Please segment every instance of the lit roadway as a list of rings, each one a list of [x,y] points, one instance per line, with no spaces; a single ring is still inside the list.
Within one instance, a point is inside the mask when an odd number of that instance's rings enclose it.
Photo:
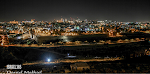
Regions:
[[[28,63],[23,63],[23,65],[30,65],[43,64],[51,64],[64,63],[69,63],[82,62],[86,62],[99,61],[110,61],[123,60],[123,58],[118,57],[116,58],[111,58],[97,59],[72,59],[74,60],[70,59],[66,59],[60,60],[55,60],[55,62],[41,62],[43,61],[38,62]]]

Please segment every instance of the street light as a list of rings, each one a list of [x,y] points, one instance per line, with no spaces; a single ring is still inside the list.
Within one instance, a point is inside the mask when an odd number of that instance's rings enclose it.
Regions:
[[[50,59],[46,60],[49,62],[50,62]]]

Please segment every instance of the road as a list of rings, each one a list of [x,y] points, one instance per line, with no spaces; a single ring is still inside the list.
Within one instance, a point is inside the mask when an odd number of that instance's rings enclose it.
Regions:
[[[74,60],[70,59],[66,59],[60,60],[55,60],[55,62],[41,62],[43,61],[38,62],[28,63],[23,63],[23,65],[30,65],[43,64],[51,64],[64,63],[69,63],[82,62],[86,62],[99,61],[110,61],[123,60],[123,58],[118,57],[116,58],[112,58],[98,59],[72,59]]]

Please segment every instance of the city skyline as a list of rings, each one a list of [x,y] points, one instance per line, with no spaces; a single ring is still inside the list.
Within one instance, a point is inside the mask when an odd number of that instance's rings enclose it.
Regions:
[[[150,5],[148,0],[86,0],[0,0],[0,63],[0,74],[7,73],[15,74],[20,73],[82,73],[150,73],[150,18],[150,9],[149,11]]]
[[[150,11],[149,9],[150,5],[148,4],[148,0],[143,0],[145,1],[139,0],[135,0],[137,1],[131,0],[112,0],[114,1],[108,0],[80,0],[82,1],[76,0],[54,0],[31,0],[33,1],[25,0],[27,1],[19,0],[1,0],[0,3],[1,3],[0,8],[2,10],[0,13],[0,21],[10,21],[14,20],[23,21],[24,19],[27,20],[34,19],[37,21],[53,21],[54,19],[58,20],[61,18],[65,18],[69,20],[70,20],[70,17],[75,19],[80,18],[80,20],[88,19],[89,20],[110,20],[126,22],[145,21],[149,21],[150,19],[150,14],[149,16]]]

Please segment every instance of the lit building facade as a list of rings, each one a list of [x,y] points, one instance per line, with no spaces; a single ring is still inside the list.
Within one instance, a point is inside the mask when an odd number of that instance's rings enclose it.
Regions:
[[[11,21],[8,23],[14,24],[18,24],[18,21],[13,20],[15,21]]]

